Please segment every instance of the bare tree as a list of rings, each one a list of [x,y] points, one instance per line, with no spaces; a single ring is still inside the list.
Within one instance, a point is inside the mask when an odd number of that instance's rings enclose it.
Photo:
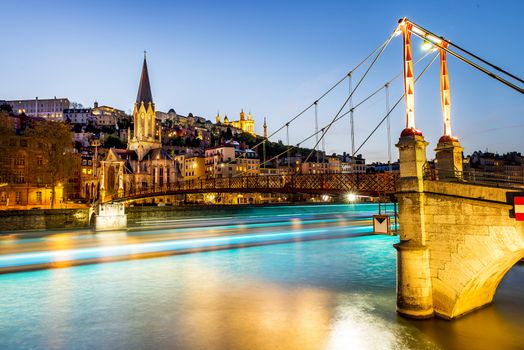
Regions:
[[[11,166],[11,162],[13,157],[14,149],[14,145],[12,140],[15,136],[15,130],[10,119],[8,112],[4,111],[0,111],[0,184],[6,185],[12,182],[13,178],[13,172]]]
[[[31,143],[31,147],[35,154],[41,154],[43,160],[39,160],[35,157],[32,157],[31,167],[34,171],[30,172],[32,177],[39,177],[51,186],[52,190],[52,195],[51,208],[53,208],[55,203],[56,186],[61,183],[65,185],[69,178],[74,175],[75,169],[79,168],[80,157],[74,151],[71,134],[69,126],[61,122],[52,122],[44,120],[39,120],[34,122],[33,126],[26,131]],[[37,161],[42,164],[36,164]]]

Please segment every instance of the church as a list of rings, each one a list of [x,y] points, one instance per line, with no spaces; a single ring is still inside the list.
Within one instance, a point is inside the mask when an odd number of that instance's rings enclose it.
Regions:
[[[256,135],[254,129],[255,127],[253,117],[250,112],[246,120],[244,110],[243,112],[243,108],[240,113],[240,119],[235,121],[230,121],[226,114],[222,123],[221,120],[220,114],[217,114],[216,119],[216,124],[221,124],[225,126],[231,126],[242,131],[250,134],[254,136]]]
[[[143,190],[163,190],[176,180],[176,169],[174,160],[162,146],[162,136],[161,127],[157,126],[155,106],[152,96],[145,54],[137,96],[133,111],[133,119],[134,125],[132,134],[128,130],[128,138],[127,149],[119,149],[111,148],[107,153],[106,157],[101,161],[98,169],[100,185],[100,199],[107,200],[115,196],[128,192],[133,192]]]

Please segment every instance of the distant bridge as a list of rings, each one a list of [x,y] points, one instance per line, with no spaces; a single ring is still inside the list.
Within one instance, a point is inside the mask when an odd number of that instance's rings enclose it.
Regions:
[[[170,195],[204,193],[284,193],[321,194],[340,194],[351,193],[370,196],[392,195],[396,192],[395,184],[398,174],[391,173],[363,174],[354,173],[350,174],[307,174],[248,176],[191,180],[151,188],[126,191],[119,194],[105,196],[103,202],[113,201],[118,202]]]

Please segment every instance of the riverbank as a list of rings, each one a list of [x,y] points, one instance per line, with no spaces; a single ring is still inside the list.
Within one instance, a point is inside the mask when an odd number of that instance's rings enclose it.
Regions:
[[[328,204],[306,203],[285,204],[217,205],[195,205],[173,206],[134,206],[126,207],[127,220],[129,228],[140,226],[144,222],[152,222],[160,220],[171,220],[183,218],[191,218],[213,216],[232,217],[250,215],[261,208],[268,208],[265,210],[277,209],[273,214],[277,216],[290,210],[285,208],[300,208],[305,213],[318,210],[313,208],[323,207],[328,208],[335,206],[347,204]],[[22,210],[0,210],[0,234],[10,234],[22,231],[53,230],[60,229],[86,229],[90,228],[89,208],[79,208],[75,209],[44,209]],[[358,205],[370,205],[376,208],[376,204],[363,203]]]

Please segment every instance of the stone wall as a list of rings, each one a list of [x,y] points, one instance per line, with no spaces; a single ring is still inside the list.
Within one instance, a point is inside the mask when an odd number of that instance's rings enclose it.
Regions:
[[[10,231],[31,230],[57,229],[80,228],[85,228],[89,226],[89,209],[50,209],[28,210],[0,210],[0,234]]]
[[[446,144],[439,143],[437,150],[437,174],[446,174],[444,182],[424,179],[427,143],[421,135],[402,134],[397,146],[400,153],[400,177],[397,183],[397,196],[399,204],[400,242],[395,245],[397,252],[397,311],[403,315],[415,318],[427,318],[436,315],[450,320],[490,303],[500,282],[509,269],[524,257],[524,222],[519,222],[509,216],[512,207],[507,198],[508,192],[521,192],[517,189],[507,189],[462,183],[461,174],[455,171],[462,169],[461,147],[456,138]]]
[[[128,227],[136,226],[140,224],[141,221],[150,221],[166,219],[200,217],[208,215],[219,216],[232,216],[244,214],[248,215],[259,207],[267,207],[267,205],[234,206],[230,205],[215,205],[209,206],[197,205],[193,206],[190,205],[186,206],[138,206],[126,208]],[[279,205],[271,205],[276,207]]]
[[[437,315],[447,318],[454,318],[491,302],[498,285],[508,270],[524,256],[524,222],[519,222],[509,216],[511,205],[505,203],[507,190],[496,188],[448,182],[424,181],[425,209],[424,221],[427,236],[426,245],[429,249],[429,259],[433,297],[434,310]]]

